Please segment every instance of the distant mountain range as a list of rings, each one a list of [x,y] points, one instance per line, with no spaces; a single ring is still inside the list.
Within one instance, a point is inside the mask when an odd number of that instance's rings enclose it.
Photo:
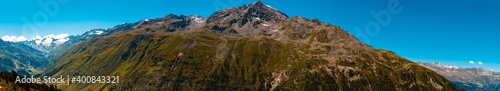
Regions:
[[[97,37],[111,34],[115,32],[119,32],[132,29],[142,23],[146,21],[146,19],[135,23],[126,23],[118,25],[112,28],[106,29],[95,29],[91,30],[79,35],[71,35],[65,34],[53,35],[53,34],[42,37],[37,35],[34,39],[29,40],[17,41],[6,41],[0,40],[0,60],[4,64],[0,64],[0,71],[8,71],[13,70],[18,71],[18,73],[22,75],[37,74],[37,70],[41,70],[45,67],[51,67],[50,64],[55,62],[50,61],[56,56],[70,48],[74,45],[78,44]]]
[[[27,45],[32,47],[38,50],[43,52],[48,53],[55,49],[56,48],[60,45],[63,44],[71,39],[71,37],[74,37],[68,34],[52,35],[53,34],[42,37],[37,35],[34,40],[20,41],[20,42]]]
[[[20,41],[19,42],[32,47],[47,54],[51,54],[50,53],[55,51],[56,50],[61,46],[64,48],[68,46],[73,45],[76,43],[78,43],[97,37],[101,35],[110,34],[112,30],[113,29],[95,29],[88,31],[80,35],[70,35],[66,34],[54,35],[48,35],[43,37],[37,36],[33,39],[32,40]],[[124,24],[120,25],[119,25],[115,27],[129,27],[127,23]],[[129,28],[125,28],[125,30],[127,29],[131,29]]]
[[[68,49],[75,45],[100,36],[104,36],[112,34],[118,32],[122,32],[130,30],[138,27],[141,25],[145,25],[158,20],[154,19],[148,18],[134,23],[125,23],[106,29],[93,29],[82,34],[78,35],[61,34],[57,35],[51,34],[43,37],[37,36],[33,39],[29,40],[15,41],[12,40],[8,41],[3,41],[2,39],[0,46],[2,46],[2,49],[0,49],[0,59],[6,62],[0,65],[0,71],[6,71],[15,70],[19,73],[23,75],[30,74],[35,74],[36,70],[40,70],[46,67],[51,67],[52,63],[57,63],[49,60],[51,60],[58,55],[64,52]],[[182,16],[186,19],[191,19],[195,22],[203,22],[206,20],[197,15],[191,16]]]
[[[458,86],[468,91],[500,91],[500,73],[491,71],[488,71],[481,68],[461,68],[457,66],[452,66],[439,63],[438,62],[434,63],[423,63],[419,62],[418,64],[419,64],[430,69],[435,71],[454,83]]]
[[[352,35],[342,29],[338,26],[324,23],[317,19],[308,19],[296,16],[292,18],[276,9],[259,1],[251,4],[233,8],[224,9],[216,12],[207,18],[196,15],[188,16],[171,14],[161,18],[142,20],[136,23],[118,25],[113,28],[93,30],[74,38],[70,38],[66,43],[67,47],[60,47],[53,50],[60,52],[50,61],[50,65],[41,75],[55,76],[60,75],[71,75],[120,76],[121,83],[115,84],[71,84],[60,88],[67,90],[206,90],[348,90],[401,90],[406,91],[410,90],[437,91],[458,91],[463,90],[433,71],[403,58],[388,50],[376,49],[361,42]]]

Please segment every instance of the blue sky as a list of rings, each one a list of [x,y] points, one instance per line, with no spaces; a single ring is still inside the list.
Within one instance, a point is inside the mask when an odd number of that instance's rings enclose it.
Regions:
[[[465,67],[477,67],[481,66],[485,69],[495,69],[500,72],[500,26],[500,0],[384,0],[380,1],[352,0],[288,0],[284,1],[272,0],[263,0],[263,2],[272,6],[291,16],[301,16],[309,18],[317,18],[325,22],[341,26],[342,28],[355,35],[362,41],[371,45],[376,48],[380,48],[392,50],[400,55],[413,61],[438,62]],[[41,35],[67,33],[72,35],[79,34],[94,28],[108,28],[124,22],[134,22],[151,17],[162,17],[170,13],[187,15],[198,14],[202,16],[207,17],[217,10],[228,7],[240,6],[244,4],[249,4],[257,0],[138,0],[121,0],[117,1],[105,0],[58,0],[63,3],[58,3],[59,8],[56,12],[48,12],[42,8],[38,1],[58,1],[56,0],[2,0],[0,3],[0,12],[2,12],[0,19],[0,36],[6,35],[17,36],[25,36],[30,39],[36,35]],[[371,11],[378,12],[386,10],[392,5],[396,6],[402,10],[396,13],[390,13],[390,21],[388,21],[386,26],[381,26],[374,15],[370,13]],[[25,23],[23,19],[33,22],[33,16],[40,16],[45,15],[47,17],[38,17],[39,21],[46,21],[41,24],[35,23]],[[23,25],[31,25],[36,25],[36,31],[23,31]],[[380,25],[378,31],[372,27],[365,29],[365,25],[370,25],[372,21]],[[357,33],[356,28],[357,26],[363,33]],[[363,37],[358,34],[368,34],[371,36]],[[475,61],[474,65],[469,64],[469,60]],[[478,61],[482,61],[483,65],[477,65]],[[393,3],[399,1],[399,6]],[[380,19],[387,19],[386,16]]]

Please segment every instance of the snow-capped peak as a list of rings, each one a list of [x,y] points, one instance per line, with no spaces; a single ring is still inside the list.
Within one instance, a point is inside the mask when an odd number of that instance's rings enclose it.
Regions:
[[[152,18],[147,18],[143,20],[147,22],[150,21],[151,19]]]
[[[447,65],[439,63],[440,62],[435,62],[434,65],[435,65],[442,68],[455,69],[459,69],[460,67],[453,65]]]
[[[103,31],[94,31],[89,34],[92,34],[99,35],[103,33]]]
[[[197,23],[202,23],[206,21],[200,16],[198,15],[193,15],[189,17],[192,19]]]
[[[274,10],[279,10],[277,9],[272,7],[272,6],[265,4],[262,2],[260,1],[256,1],[258,2],[254,2],[250,5],[260,5],[258,6],[263,5]]]
[[[53,45],[54,43],[54,46],[57,46],[62,44],[68,41],[69,41],[70,38],[69,37],[70,35],[66,33],[63,33],[58,35],[50,34],[43,37],[43,38],[39,35],[38,35],[33,38],[33,42],[34,41],[36,45],[42,45],[46,47],[49,47]]]
[[[53,42],[57,45],[62,44],[69,40],[69,34],[65,33],[64,33],[57,35],[51,34],[47,35],[43,37],[42,37],[39,35],[37,35],[31,39],[29,39],[23,36],[12,36],[6,35],[1,38],[2,40],[6,41],[15,42],[32,41],[33,41],[38,45],[42,44],[46,46],[51,46]]]
[[[17,42],[29,40],[25,37],[23,36],[17,36],[19,37],[6,35],[1,38],[1,39],[5,41],[13,42]]]
[[[70,35],[66,33],[62,33],[57,35],[52,34],[48,34],[48,35],[41,37],[43,36],[37,35],[29,39],[23,36],[12,36],[6,35],[2,37],[2,40],[12,42],[16,42],[23,43],[36,49],[42,51],[47,52],[52,49],[54,49],[60,45],[65,43],[71,39],[69,37]]]

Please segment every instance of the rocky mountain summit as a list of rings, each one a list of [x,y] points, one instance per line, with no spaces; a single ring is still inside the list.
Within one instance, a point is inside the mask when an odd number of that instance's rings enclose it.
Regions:
[[[485,70],[481,68],[460,68],[456,66],[442,66],[445,64],[435,63],[421,63],[421,62],[417,64],[419,64],[430,69],[435,71],[454,83],[458,86],[468,91],[500,91],[500,73],[491,71]]]
[[[206,28],[217,31],[225,33],[249,34],[257,35],[263,32],[277,32],[271,30],[276,30],[276,24],[283,22],[289,18],[287,15],[275,9],[268,5],[266,5],[259,1],[260,2],[255,2],[249,5],[245,5],[241,7],[224,9],[216,12],[210,16],[207,20],[207,24]],[[258,31],[263,30],[265,31]]]

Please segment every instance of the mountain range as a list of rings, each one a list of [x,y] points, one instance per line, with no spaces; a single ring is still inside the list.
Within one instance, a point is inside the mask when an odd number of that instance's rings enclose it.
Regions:
[[[117,84],[73,84],[67,85],[57,84],[64,90],[72,90],[76,89],[83,90],[378,90],[393,90],[458,91],[463,90],[433,71],[420,65],[403,58],[388,50],[376,49],[362,42],[338,26],[325,23],[317,19],[309,19],[297,16],[291,18],[284,13],[259,1],[248,5],[220,10],[206,18],[196,15],[187,16],[171,14],[161,18],[142,20],[136,23],[119,25],[109,29],[94,30],[69,40],[66,47],[62,47],[50,62],[48,66],[41,75],[53,76],[68,75],[120,76],[121,82]],[[99,34],[90,36],[87,34]]]
[[[75,37],[68,34],[62,34],[56,35],[50,34],[52,35],[49,35],[42,37],[38,35],[32,40],[20,41],[22,43],[32,47],[38,50],[43,52],[48,53],[55,49],[56,48],[60,45],[63,44],[71,39],[71,37]]]
[[[52,34],[42,37],[38,35],[33,39],[29,40],[15,41],[10,40],[8,41],[1,41],[3,46],[2,51],[0,57],[4,58],[6,54],[9,59],[3,59],[5,64],[0,64],[0,71],[7,71],[14,70],[19,71],[18,73],[23,75],[32,74],[36,74],[35,70],[40,70],[46,67],[51,67],[51,63],[57,63],[50,60],[75,45],[100,36],[104,36],[109,35],[116,32],[121,32],[136,28],[140,25],[148,24],[148,23],[156,21],[155,19],[148,18],[134,23],[125,23],[106,29],[93,29],[82,34],[78,35],[70,35],[65,33],[57,35]],[[206,20],[200,20],[202,16],[196,15],[190,16],[183,16],[187,19],[192,19],[196,22],[203,22]],[[29,56],[35,56],[35,59],[28,57]],[[15,53],[17,55],[11,55]],[[16,59],[10,59],[14,57]],[[30,58],[29,60],[24,58]],[[34,60],[36,62],[30,62]]]
[[[434,63],[424,63],[420,62],[417,64],[419,64],[430,69],[435,71],[454,83],[458,86],[468,91],[500,91],[500,73],[491,71],[488,71],[481,68],[461,68],[457,66],[452,66],[439,63],[438,62]]]

